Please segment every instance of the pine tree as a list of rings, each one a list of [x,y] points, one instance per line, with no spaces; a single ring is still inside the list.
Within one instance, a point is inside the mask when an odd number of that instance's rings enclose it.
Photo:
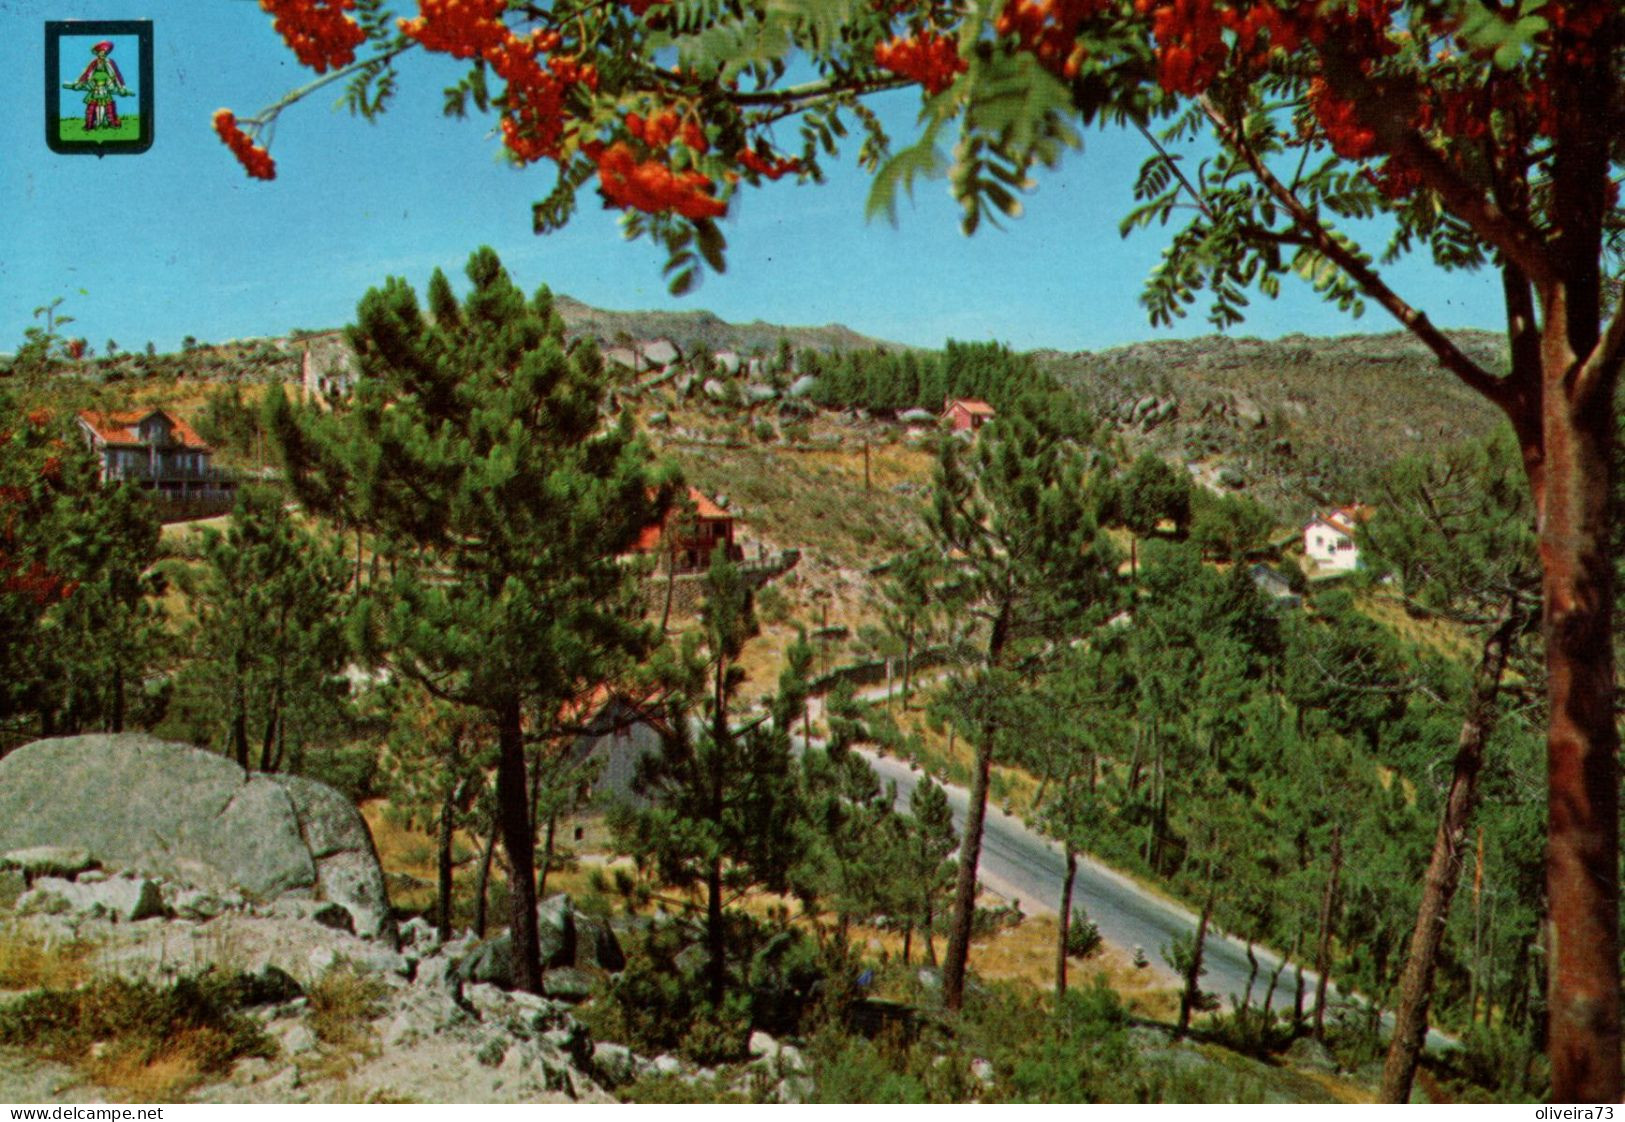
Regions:
[[[975,761],[970,802],[959,856],[954,907],[944,971],[945,1001],[956,1010],[962,1000],[977,890],[977,873],[992,764],[1024,686],[1063,642],[1079,633],[1089,612],[1102,608],[1113,584],[1114,552],[1095,528],[1096,499],[1088,485],[1078,448],[1031,418],[1025,398],[985,429],[972,451],[950,437],[942,442],[930,528],[948,573],[938,589],[946,612],[974,619],[982,626],[979,655],[952,685],[955,706],[974,733]]]
[[[607,420],[601,412],[610,381],[592,348],[567,350],[548,295],[527,302],[490,248],[480,248],[467,263],[471,292],[460,302],[439,270],[429,282],[427,318],[410,286],[395,277],[365,295],[349,337],[361,367],[354,402],[328,417],[297,410],[274,398],[268,419],[301,500],[371,534],[388,571],[360,604],[355,631],[377,658],[436,697],[476,711],[497,744],[496,794],[502,842],[509,870],[516,986],[535,992],[541,983],[535,904],[535,843],[526,734],[551,727],[564,703],[614,674],[619,661],[645,651],[653,636],[632,610],[634,573],[621,559],[643,527],[658,518],[673,488],[651,469],[651,455],[627,415]]]
[[[743,728],[734,725],[729,710],[743,674],[736,664],[745,642],[756,631],[750,591],[739,568],[718,548],[706,573],[701,628],[664,655],[659,671],[668,685],[664,740],[660,753],[643,762],[636,788],[650,799],[649,807],[619,812],[613,820],[619,847],[657,868],[663,882],[679,886],[702,885],[706,901],[707,997],[713,1010],[722,1009],[727,981],[726,895],[756,884],[774,892],[786,889],[799,846],[801,821],[788,722],[759,718]],[[769,708],[793,709],[793,700]]]
[[[190,598],[197,618],[199,662],[189,672],[214,686],[223,718],[225,747],[241,767],[275,772],[284,765],[290,740],[297,756],[307,733],[332,717],[346,688],[339,674],[348,659],[340,601],[348,568],[338,550],[299,525],[276,492],[246,487],[239,495],[224,532],[206,530],[200,550],[205,569]]]

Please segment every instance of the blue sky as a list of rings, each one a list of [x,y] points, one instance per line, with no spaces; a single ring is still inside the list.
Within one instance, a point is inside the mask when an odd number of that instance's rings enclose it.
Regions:
[[[441,90],[462,72],[452,60],[414,55],[404,60],[402,93],[381,123],[370,125],[332,108],[334,87],[283,113],[272,146],[279,177],[270,183],[249,180],[210,128],[211,113],[224,105],[247,117],[308,78],[253,0],[144,0],[142,4],[0,0],[0,72],[10,76],[0,132],[0,349],[14,350],[37,307],[58,296],[91,346],[176,348],[185,334],[212,341],[344,324],[368,285],[402,274],[421,289],[436,265],[456,275],[472,247],[490,243],[527,290],[541,283],[602,308],[708,308],[728,320],[805,324],[841,323],[870,335],[931,347],[946,339],[999,339],[1019,348],[1099,349],[1148,337],[1207,334],[1212,328],[1197,315],[1172,332],[1152,330],[1136,297],[1164,242],[1156,229],[1120,239],[1116,224],[1131,205],[1130,183],[1148,151],[1138,134],[1091,132],[1059,173],[1042,173],[1018,222],[964,239],[944,183],[926,183],[900,210],[899,227],[863,220],[868,178],[849,163],[836,168],[825,186],[780,184],[744,195],[725,222],[730,268],[679,300],[666,295],[656,247],[622,240],[616,220],[589,189],[569,229],[543,238],[530,233],[530,205],[552,186],[552,166],[507,167],[488,119],[449,121],[440,116]],[[155,140],[145,155],[55,155],[45,147],[42,100],[44,20],[151,18],[155,25]],[[1391,272],[1395,285],[1445,327],[1495,327],[1500,295],[1491,275],[1448,275],[1416,262]],[[1395,329],[1379,309],[1353,322],[1292,281],[1277,302],[1258,297],[1240,335],[1327,334]],[[905,97],[883,107],[895,139],[908,135],[914,101]],[[133,87],[134,52],[120,63]]]

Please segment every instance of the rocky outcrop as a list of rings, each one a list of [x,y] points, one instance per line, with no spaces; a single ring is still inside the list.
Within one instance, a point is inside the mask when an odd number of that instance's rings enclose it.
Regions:
[[[49,739],[25,745],[0,760],[0,853],[47,846],[81,849],[106,868],[179,881],[210,893],[239,893],[251,900],[269,901],[284,897],[329,900],[346,908],[358,933],[395,940],[382,874],[366,824],[348,800],[324,785],[299,777],[249,774],[226,758],[204,750],[143,735],[121,734]]]

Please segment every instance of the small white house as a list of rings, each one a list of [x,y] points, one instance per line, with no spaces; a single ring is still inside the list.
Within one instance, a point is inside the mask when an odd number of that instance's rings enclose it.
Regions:
[[[1359,504],[1352,504],[1326,513],[1319,513],[1303,527],[1305,554],[1324,572],[1348,572],[1359,567],[1359,553],[1355,540],[1356,526],[1370,517],[1369,509]]]

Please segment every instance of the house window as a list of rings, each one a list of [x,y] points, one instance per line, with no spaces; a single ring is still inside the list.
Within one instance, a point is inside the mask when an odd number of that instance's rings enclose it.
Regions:
[[[1346,537],[1341,537],[1337,540],[1336,549],[1341,550],[1353,549],[1353,544],[1351,540]]]

